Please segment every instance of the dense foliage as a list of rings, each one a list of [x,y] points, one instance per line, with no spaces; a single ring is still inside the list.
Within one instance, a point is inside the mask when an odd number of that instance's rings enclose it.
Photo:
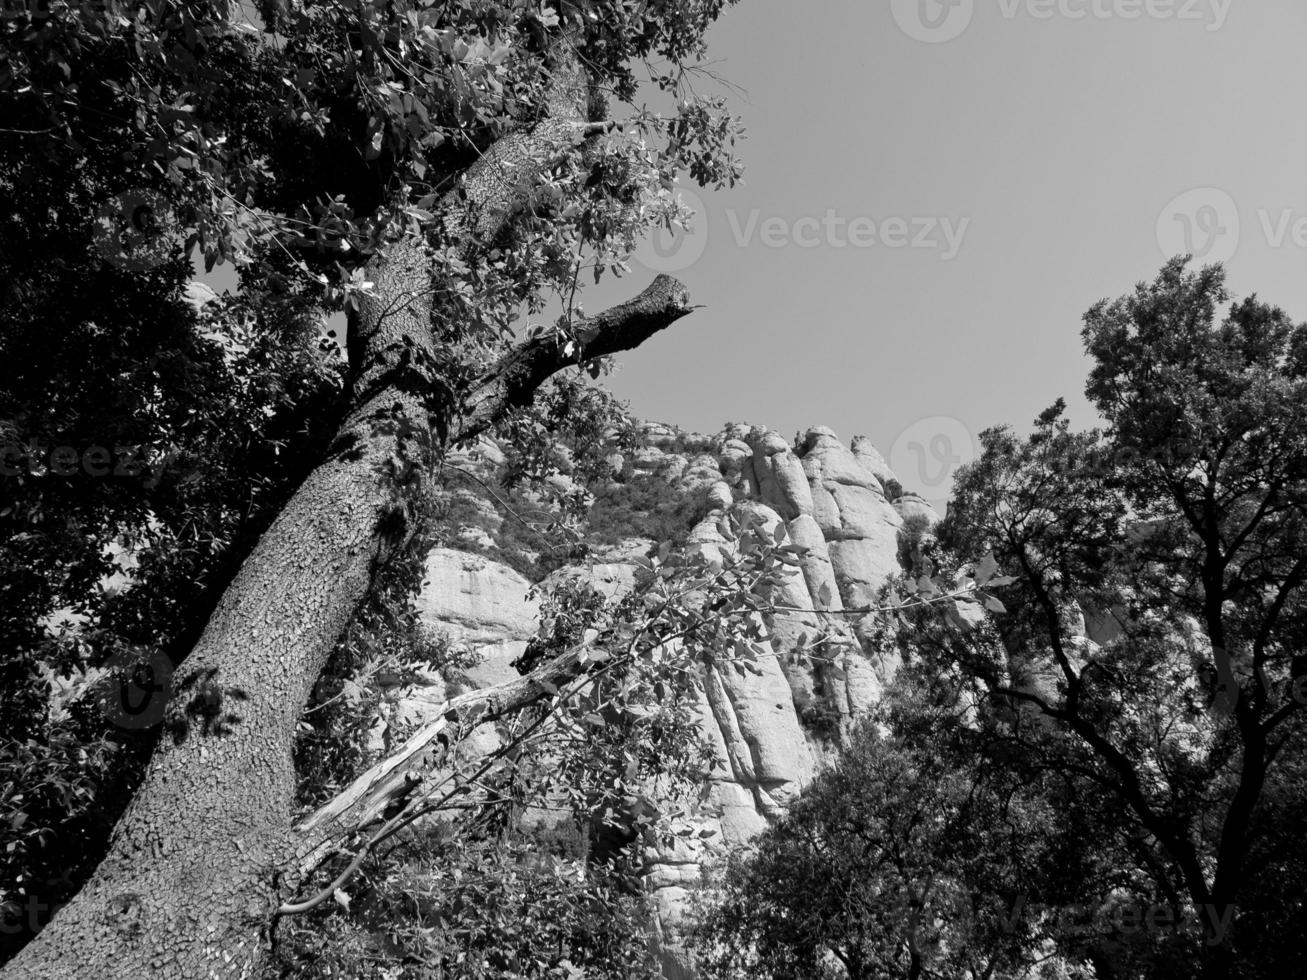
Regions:
[[[243,559],[323,453],[345,411],[350,367],[326,320],[371,290],[363,269],[403,235],[428,249],[440,323],[442,388],[432,398],[447,400],[510,341],[513,322],[557,297],[564,315],[546,328],[565,340],[580,312],[581,277],[626,271],[622,261],[649,225],[685,218],[673,192],[681,173],[703,183],[731,183],[740,171],[732,147],[739,128],[720,102],[690,90],[707,29],[725,2],[443,3],[57,2],[7,5],[0,29],[0,355],[11,367],[0,388],[0,675],[7,697],[0,723],[0,905],[4,918],[2,960],[32,936],[90,873],[152,750],[167,686]],[[406,635],[412,563],[389,573],[332,660],[299,747],[305,799],[321,799],[368,761],[359,744],[381,711],[367,682],[441,656]],[[466,173],[500,138],[529,129],[548,114],[560,79],[577,60],[589,71],[587,117],[600,123],[582,150],[568,142],[534,183],[509,195],[516,219],[502,235],[455,252],[449,240]],[[502,430],[527,460],[570,423],[581,433],[603,414],[604,396],[570,378]],[[238,266],[240,293],[208,302],[187,285],[199,260]],[[415,523],[407,559],[430,540],[435,513]],[[640,74],[648,83],[668,112],[644,108]],[[137,702],[130,712],[113,701],[123,691]]]
[[[516,321],[558,301],[562,315],[529,331],[575,352],[583,278],[618,273],[641,231],[686,217],[673,194],[679,174],[715,186],[735,181],[737,121],[690,85],[723,0],[228,3],[224,0],[59,0],[7,7],[0,27],[0,356],[9,366],[0,393],[0,908],[7,959],[90,875],[154,745],[167,686],[238,568],[336,433],[359,362],[358,316],[375,287],[365,273],[402,240],[429,261],[437,365],[422,364],[425,405],[446,424],[485,367],[508,348]],[[731,858],[699,938],[706,968],[720,977],[1075,976],[1261,980],[1304,973],[1295,926],[1307,924],[1302,837],[1307,617],[1307,328],[1253,297],[1230,305],[1220,268],[1192,271],[1179,259],[1133,293],[1090,310],[1082,333],[1093,364],[1087,391],[1107,427],[1078,433],[1055,404],[1024,438],[1003,427],[983,434],[983,456],[961,473],[946,523],[905,536],[906,587],[924,596],[897,637],[908,665],[876,721],[751,855]],[[498,421],[510,448],[502,496],[511,511],[540,500],[566,517],[587,507],[596,540],[615,544],[636,531],[662,540],[619,597],[564,579],[544,598],[545,620],[520,669],[572,658],[576,676],[541,683],[529,708],[497,720],[489,752],[459,745],[478,719],[458,717],[431,778],[415,780],[352,860],[342,849],[305,873],[341,874],[297,919],[283,917],[275,970],[283,975],[640,976],[649,967],[626,861],[634,848],[694,832],[680,819],[705,758],[693,724],[703,662],[751,670],[767,650],[767,597],[799,557],[755,526],[723,525],[731,545],[716,559],[673,552],[699,505],[642,476],[608,483],[602,451],[620,413],[577,373]],[[401,547],[339,642],[298,729],[299,803],[306,811],[336,794],[408,730],[389,716],[385,691],[418,667],[450,668],[459,653],[416,631],[410,602],[421,553],[460,515],[423,480],[454,478],[433,459],[392,459]],[[457,212],[503,139],[543,127],[578,63],[586,66],[584,140],[558,137],[531,182],[502,189],[503,228],[481,237],[482,215]],[[500,543],[534,579],[583,553],[524,523]],[[198,259],[239,266],[240,294],[206,303],[186,285]],[[557,811],[579,840],[570,853],[516,835],[531,810]],[[984,622],[947,602],[947,579],[1008,589]],[[549,496],[562,445],[581,485],[604,473],[598,492]],[[325,327],[343,309],[352,323],[343,351]],[[670,112],[643,105],[639,69]],[[923,608],[944,595],[942,622]]]
[[[660,976],[650,944],[644,902],[619,872],[588,860],[573,838],[556,832],[469,841],[464,834],[436,828],[411,834],[362,876],[347,907],[333,901],[308,918],[291,920],[280,927],[276,956],[267,975],[284,980],[378,976],[398,980],[439,980],[443,978],[546,980],[655,980]]]
[[[981,458],[960,472],[948,516],[934,533],[918,526],[903,546],[904,567],[948,577],[1007,571],[990,619],[909,609],[886,635],[907,664],[875,730],[760,843],[756,855],[732,859],[702,933],[704,959],[719,976],[818,976],[841,962],[849,976],[1026,976],[1090,970],[1098,978],[1269,978],[1302,974],[1305,962],[1295,926],[1307,921],[1307,878],[1295,844],[1304,808],[1304,628],[1307,624],[1307,446],[1300,423],[1307,408],[1307,328],[1253,297],[1231,304],[1219,266],[1192,272],[1180,258],[1132,294],[1089,310],[1082,333],[1093,364],[1087,391],[1108,424],[1103,430],[1073,431],[1061,401],[1039,416],[1027,438],[1001,427],[983,433]],[[962,900],[935,907],[918,898],[952,893]]]
[[[1307,445],[1298,421],[1307,405],[1307,328],[1254,297],[1231,304],[1219,266],[1191,272],[1181,258],[1127,297],[1097,305],[1085,316],[1084,341],[1094,364],[1086,391],[1108,423],[1104,432],[1072,433],[1059,405],[1044,413],[1026,441],[1000,429],[984,435],[984,455],[958,481],[958,499],[940,539],[959,552],[985,543],[1015,576],[1012,614],[997,621],[999,648],[991,642],[959,643],[954,654],[1015,713],[1008,740],[1013,753],[1032,767],[1057,773],[1096,836],[1129,846],[1130,861],[1103,872],[1091,894],[1170,908],[1190,943],[1177,949],[1155,930],[1144,930],[1115,969],[1164,969],[1217,976],[1273,976],[1302,970],[1297,944],[1266,942],[1269,923],[1245,903],[1264,908],[1266,890],[1286,885],[1285,800],[1298,794],[1304,735],[1299,657],[1304,633],[1307,511]],[[1307,893],[1294,885],[1277,921],[1300,917]]]
[[[915,690],[906,682],[893,690],[876,715],[866,721],[832,770],[820,776],[779,823],[764,833],[752,848],[730,856],[711,885],[694,938],[704,976],[718,980],[819,980],[823,978],[945,980],[958,977],[1019,977],[1040,960],[1038,924],[1022,916],[1032,882],[1048,878],[1054,866],[1050,830],[1056,821],[1048,802],[1005,773],[971,766],[972,751],[948,701],[930,701],[940,693]]]
[[[26,369],[7,373],[0,387],[4,494],[0,514],[0,665],[7,699],[0,725],[0,895],[7,920],[24,922],[23,933],[5,932],[6,943],[43,924],[94,861],[138,774],[162,706],[150,690],[192,644],[218,594],[317,453],[334,423],[340,387],[340,365],[311,338],[298,337],[277,307],[241,300],[197,314],[175,300],[156,311],[138,301],[111,294],[103,311],[79,323],[61,303],[6,320],[0,355]],[[112,692],[115,676],[142,671],[138,714],[102,710],[97,691]]]

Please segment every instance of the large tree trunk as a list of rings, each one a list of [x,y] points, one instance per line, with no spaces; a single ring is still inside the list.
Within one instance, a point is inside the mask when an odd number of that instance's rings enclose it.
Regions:
[[[432,447],[414,436],[433,430],[454,441],[486,429],[510,406],[525,403],[541,382],[568,363],[632,348],[690,310],[681,284],[663,276],[637,298],[583,325],[583,350],[567,356],[551,342],[527,341],[490,366],[468,399],[446,418],[432,419],[421,392],[423,361],[404,352],[432,353],[428,267],[421,245],[400,241],[368,270],[376,291],[351,326],[360,356],[352,410],[325,461],[308,477],[245,562],[176,678],[162,738],[142,783],[90,882],[7,967],[6,979],[245,978],[257,976],[274,911],[296,891],[306,849],[322,839],[292,827],[295,781],[292,751],[296,722],[332,648],[404,531],[394,521],[395,489],[388,475],[396,458],[423,464]],[[532,132],[506,138],[467,176],[455,216],[445,226],[479,239],[508,217],[505,193],[545,165],[567,134],[589,131],[554,107],[554,115]],[[559,71],[564,88],[556,105],[580,105],[575,73]]]

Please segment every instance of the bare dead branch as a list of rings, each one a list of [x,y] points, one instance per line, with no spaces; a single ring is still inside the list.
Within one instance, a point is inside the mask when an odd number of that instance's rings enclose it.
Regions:
[[[569,344],[551,336],[540,336],[523,341],[498,360],[482,377],[467,400],[464,416],[451,431],[451,442],[463,442],[487,430],[508,408],[529,404],[534,393],[545,380],[563,368],[634,348],[692,311],[687,290],[677,279],[660,274],[649,287],[632,299],[584,321],[577,327],[575,341]]]
[[[302,840],[297,850],[301,869],[316,867],[342,837],[377,822],[383,813],[400,803],[417,789],[416,773],[428,766],[432,755],[455,741],[458,730],[485,724],[521,710],[545,698],[584,671],[586,665],[582,661],[583,646],[569,650],[526,675],[491,687],[465,693],[449,700],[439,715],[411,736],[402,748],[358,777],[349,787],[295,827]]]

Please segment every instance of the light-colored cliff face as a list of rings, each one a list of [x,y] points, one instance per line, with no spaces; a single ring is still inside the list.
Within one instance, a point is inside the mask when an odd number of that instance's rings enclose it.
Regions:
[[[729,547],[716,527],[727,513],[758,518],[769,532],[783,523],[790,541],[807,549],[800,566],[774,601],[787,609],[776,615],[774,654],[760,662],[761,673],[709,668],[701,712],[705,733],[714,748],[714,762],[697,818],[707,835],[648,856],[647,879],[667,953],[668,976],[690,976],[676,950],[676,938],[702,865],[721,849],[741,846],[776,818],[830,760],[853,722],[873,705],[898,665],[877,656],[870,641],[874,616],[856,613],[875,603],[878,591],[899,569],[900,534],[908,518],[934,523],[939,518],[918,496],[901,494],[885,461],[864,438],[847,447],[827,428],[812,428],[796,446],[769,429],[732,425],[713,438],[679,433],[665,426],[646,426],[647,449],[609,459],[616,471],[655,476],[701,502],[702,518],[690,532],[686,546],[710,552]],[[419,606],[425,623],[471,651],[476,662],[454,684],[492,684],[514,673],[511,665],[534,630],[537,611],[526,578],[485,556],[441,548],[431,553]],[[586,574],[607,592],[629,587],[632,567],[610,553],[602,564],[553,574]],[[811,637],[826,636],[820,656],[802,664],[792,656],[802,636]],[[418,711],[445,695],[445,686],[434,679],[430,688],[413,692],[411,706]],[[462,543],[474,547],[477,534],[463,534]],[[626,542],[627,554],[643,542]]]

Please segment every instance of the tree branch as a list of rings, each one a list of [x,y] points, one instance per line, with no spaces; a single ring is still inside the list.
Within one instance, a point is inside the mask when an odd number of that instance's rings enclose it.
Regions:
[[[586,121],[590,79],[575,52],[575,37],[566,33],[557,40],[559,52],[552,82],[545,98],[545,118],[531,126],[515,130],[500,138],[460,175],[458,185],[444,194],[437,205],[445,242],[465,261],[480,243],[495,239],[517,213],[518,191],[608,125]],[[416,307],[414,315],[424,324],[430,312],[424,298],[431,293],[431,260],[419,239],[398,240],[372,257],[366,265],[366,278],[377,283],[376,296],[365,296],[359,309],[348,312],[350,359],[356,365],[363,361],[363,343],[386,317]],[[403,289],[386,290],[385,282],[398,279],[407,283]],[[427,337],[429,330],[421,330],[415,337]]]
[[[446,240],[459,246],[462,251],[495,238],[512,217],[516,192],[560,160],[565,154],[588,139],[608,129],[610,124],[587,121],[590,79],[575,51],[575,35],[568,33],[559,37],[556,46],[560,51],[546,100],[546,117],[531,127],[513,131],[493,143],[460,177],[458,186],[444,195],[440,203]]]
[[[529,404],[535,392],[542,383],[562,368],[634,348],[692,311],[687,290],[677,279],[660,274],[650,286],[634,298],[577,325],[574,343],[560,343],[555,336],[540,336],[523,341],[498,360],[476,384],[466,401],[465,414],[451,433],[451,442],[462,442],[479,435],[509,408]]]
[[[551,696],[559,686],[579,676],[588,666],[581,660],[585,647],[574,647],[528,674],[494,686],[464,693],[448,701],[439,715],[413,734],[400,750],[356,778],[350,786],[298,824],[295,829],[302,839],[297,851],[301,873],[312,869],[334,850],[339,839],[377,822],[387,812],[413,794],[419,786],[418,772],[427,767],[431,754],[456,741],[460,730],[492,722]]]

